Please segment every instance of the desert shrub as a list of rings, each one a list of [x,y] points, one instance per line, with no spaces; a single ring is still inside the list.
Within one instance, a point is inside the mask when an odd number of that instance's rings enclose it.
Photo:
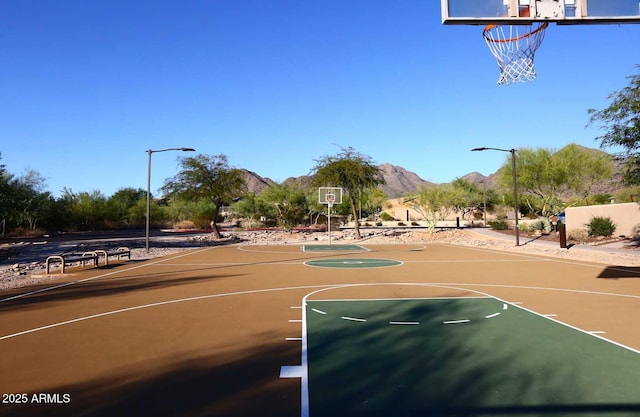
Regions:
[[[411,226],[420,226],[420,224],[414,221],[412,221],[411,224]]]
[[[381,220],[384,221],[390,221],[394,220],[394,218],[386,212],[383,211],[380,215]]]
[[[484,218],[484,213],[482,212],[474,212],[473,215],[473,220],[483,220]]]
[[[612,222],[611,218],[607,217],[593,216],[587,226],[589,231],[589,236],[603,236],[608,237],[612,235],[616,229],[616,225]]]
[[[492,230],[507,230],[508,228],[508,223],[504,220],[493,220],[488,222],[489,225]]]
[[[173,224],[173,229],[178,230],[189,230],[196,229],[195,225],[192,221],[188,220],[184,220]]]
[[[405,226],[407,225],[403,222],[398,222],[397,225],[400,226]]]
[[[568,232],[567,237],[570,240],[578,242],[584,242],[588,240],[589,234],[587,230],[583,229],[573,229]]]
[[[376,222],[375,225],[377,226],[381,226],[384,224],[381,222]]]
[[[535,231],[539,231],[545,233],[550,233],[551,229],[551,223],[546,219],[540,219],[530,224],[530,230]]]
[[[527,232],[531,230],[530,225],[527,223],[519,223],[519,227],[518,228],[520,231]]]

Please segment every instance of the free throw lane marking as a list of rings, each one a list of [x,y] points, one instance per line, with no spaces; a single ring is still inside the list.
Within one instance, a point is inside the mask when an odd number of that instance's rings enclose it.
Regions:
[[[359,318],[355,318],[346,316],[342,316],[341,319],[349,321],[362,322],[366,322],[366,319]]]

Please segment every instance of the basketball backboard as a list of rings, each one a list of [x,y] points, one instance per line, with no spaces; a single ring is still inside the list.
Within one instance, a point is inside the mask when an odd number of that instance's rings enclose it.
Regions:
[[[319,200],[318,198],[319,204],[330,205],[338,204],[342,204],[342,191],[343,191],[341,187],[319,187],[318,192]]]
[[[441,0],[443,24],[452,24],[480,25],[493,24],[528,24],[532,22],[555,22],[559,24],[617,23],[640,23],[640,0]]]

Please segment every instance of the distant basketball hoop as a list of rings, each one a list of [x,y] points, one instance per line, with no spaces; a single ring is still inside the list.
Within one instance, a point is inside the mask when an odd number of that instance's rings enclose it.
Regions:
[[[335,195],[332,195],[330,194],[326,196],[326,199],[328,207],[332,208],[335,200]]]
[[[343,191],[341,187],[319,187],[318,192],[318,200],[319,204],[328,205],[327,216],[327,227],[328,233],[329,245],[331,245],[331,210],[334,204],[342,204],[342,191]]]

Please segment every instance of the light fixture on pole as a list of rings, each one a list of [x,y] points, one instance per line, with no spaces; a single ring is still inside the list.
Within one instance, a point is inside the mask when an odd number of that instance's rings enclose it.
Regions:
[[[471,151],[479,151],[492,150],[511,153],[512,165],[513,182],[514,196],[514,208],[515,228],[516,246],[519,246],[519,228],[518,219],[519,215],[518,204],[517,179],[516,170],[516,156],[515,154],[517,150],[513,148],[511,149],[506,149],[487,147],[472,148]]]
[[[152,153],[164,152],[169,151],[177,151],[192,152],[196,150],[192,148],[180,147],[182,148],[170,148],[158,150],[153,150],[149,149],[146,151],[148,154],[147,191],[146,198],[146,222],[145,226],[146,232],[145,237],[145,248],[148,253],[149,249],[150,223],[150,205],[151,171],[151,159]]]

